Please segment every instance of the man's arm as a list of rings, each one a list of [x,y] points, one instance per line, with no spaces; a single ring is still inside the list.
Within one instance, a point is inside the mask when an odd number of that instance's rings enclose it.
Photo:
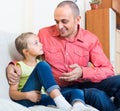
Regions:
[[[15,84],[19,81],[20,73],[21,73],[20,69],[16,66],[15,66],[14,62],[10,62],[12,63],[9,63],[6,69],[6,74],[8,81],[9,84]]]

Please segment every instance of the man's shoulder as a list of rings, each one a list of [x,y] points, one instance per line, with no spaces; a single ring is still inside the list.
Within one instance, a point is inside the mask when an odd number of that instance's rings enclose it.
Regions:
[[[56,25],[52,25],[52,26],[45,27],[40,29],[38,35],[38,36],[43,38],[43,36],[46,37],[53,37],[59,35],[59,33],[56,27]]]
[[[89,39],[91,38],[94,39],[98,39],[97,35],[96,35],[90,31],[89,30],[83,29],[81,27],[80,31],[83,37],[87,36],[85,37]]]
[[[47,31],[55,29],[57,27],[54,25],[50,25],[52,26],[47,26],[40,29],[39,31]]]
[[[81,36],[79,36],[82,41],[86,42],[91,44],[92,42],[92,44],[97,42],[98,41],[99,41],[98,37],[96,35],[89,31],[85,29],[83,29],[81,28],[79,32],[79,35]]]

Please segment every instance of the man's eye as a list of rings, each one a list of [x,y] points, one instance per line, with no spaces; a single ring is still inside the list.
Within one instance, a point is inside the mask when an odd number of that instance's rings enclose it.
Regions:
[[[60,24],[58,23],[60,22],[56,21],[55,20],[56,24]]]
[[[63,20],[62,23],[65,24],[69,22],[67,20]]]
[[[68,23],[68,20],[63,20],[61,21],[55,21],[57,25],[58,24],[60,23],[60,22],[64,24]]]

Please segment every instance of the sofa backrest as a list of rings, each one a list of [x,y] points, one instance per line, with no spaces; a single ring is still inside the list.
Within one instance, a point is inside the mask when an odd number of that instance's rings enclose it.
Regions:
[[[17,51],[16,51],[14,43],[15,38],[19,35],[17,34],[5,32],[0,31],[0,99],[1,97],[4,98],[9,98],[9,93],[8,91],[9,87],[6,77],[6,68],[9,62],[13,60],[20,60],[21,58],[21,57]]]

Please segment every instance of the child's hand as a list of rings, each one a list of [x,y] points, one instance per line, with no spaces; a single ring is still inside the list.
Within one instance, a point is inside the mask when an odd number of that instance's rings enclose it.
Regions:
[[[39,102],[41,98],[41,92],[39,91],[33,90],[35,91],[31,91],[27,92],[27,99],[33,102]]]

